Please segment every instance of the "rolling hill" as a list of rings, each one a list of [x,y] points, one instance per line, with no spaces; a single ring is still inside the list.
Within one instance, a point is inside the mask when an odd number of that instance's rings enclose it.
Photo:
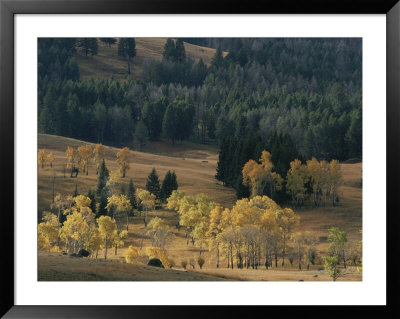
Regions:
[[[136,188],[144,188],[147,177],[154,166],[161,180],[167,170],[175,170],[178,179],[179,189],[189,195],[203,193],[216,202],[226,207],[232,207],[235,201],[234,190],[224,186],[214,178],[218,154],[218,150],[211,147],[187,143],[172,146],[167,143],[159,142],[148,145],[148,149],[153,150],[157,149],[158,154],[143,152],[131,151],[131,166],[122,182],[126,185],[132,177]],[[298,230],[305,231],[313,231],[321,242],[316,248],[321,251],[327,248],[327,242],[328,228],[337,227],[347,232],[349,241],[357,241],[361,240],[360,230],[362,226],[362,190],[360,184],[362,163],[355,164],[342,164],[344,182],[339,191],[340,201],[338,206],[334,207],[330,206],[315,208],[310,205],[295,210],[301,220]],[[77,178],[70,178],[67,172],[64,178],[63,166],[66,162],[65,151],[67,146],[76,147],[80,145],[91,144],[83,141],[53,135],[39,134],[38,139],[38,147],[54,152],[55,158],[54,169],[48,166],[44,168],[38,167],[38,211],[48,210],[51,202],[52,190],[50,182],[53,174],[56,174],[55,191],[65,194],[73,194],[76,184],[80,194],[86,195],[89,189],[95,189],[98,177],[94,171],[94,167],[89,168],[89,175],[79,174]],[[237,280],[304,280],[305,275],[293,268],[277,269],[273,273],[269,272],[252,270],[224,273],[223,268],[219,270],[215,268],[215,257],[212,252],[203,251],[206,262],[203,270],[198,270],[203,274]],[[160,208],[149,213],[150,219],[157,216],[163,218],[169,226],[172,235],[167,245],[168,256],[175,261],[175,269],[182,269],[179,262],[184,258],[192,258],[199,254],[199,246],[191,244],[187,245],[184,230],[176,230],[175,225],[177,220],[175,213],[164,208]],[[109,258],[123,263],[123,254],[129,245],[140,246],[141,236],[144,231],[143,216],[130,217],[129,224],[129,235],[125,242],[124,248],[120,248],[117,255],[111,254]],[[43,278],[52,278],[56,272],[64,272],[55,266],[56,261],[51,261],[56,257],[43,254],[39,256],[46,268]],[[106,160],[107,166],[111,171],[116,170],[115,155],[119,149],[106,146]],[[319,271],[316,265],[311,268],[318,277],[307,276],[308,280],[328,280],[327,274]],[[350,267],[348,276],[342,280],[361,280],[361,274],[357,274],[354,268]],[[64,258],[60,266],[65,270],[71,260],[64,256],[56,258]],[[151,238],[146,236],[143,243],[144,247],[151,245]],[[78,277],[88,275],[80,273]],[[224,265],[223,257],[220,264]],[[126,267],[122,265],[117,267]]]
[[[79,68],[81,79],[86,80],[90,78],[105,79],[112,77],[118,80],[127,80],[127,62],[117,54],[117,44],[110,46],[98,40],[98,54],[92,57],[90,56],[86,57],[82,52],[78,51],[75,55]],[[162,56],[165,43],[167,38],[135,38],[136,46],[136,55],[133,59],[132,79],[140,79],[141,75],[142,65],[149,59],[162,60]],[[184,45],[187,56],[194,58],[197,62],[201,57],[206,65],[210,65],[216,50],[212,48],[204,47],[191,44],[185,42]],[[225,51],[224,55],[228,54]]]

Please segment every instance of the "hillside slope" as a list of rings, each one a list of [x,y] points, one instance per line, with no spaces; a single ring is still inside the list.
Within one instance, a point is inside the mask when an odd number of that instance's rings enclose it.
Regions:
[[[118,45],[114,44],[110,49],[104,42],[98,41],[98,55],[86,57],[83,53],[78,51],[75,56],[79,67],[81,80],[85,80],[90,78],[109,79],[111,76],[119,80],[127,80],[127,62],[122,58],[118,56],[117,51]],[[140,79],[142,67],[146,60],[150,58],[161,61],[165,43],[167,38],[135,38],[136,46],[136,55],[133,59],[132,79]],[[197,62],[201,57],[206,65],[210,65],[216,50],[212,48],[198,46],[184,42],[186,56],[194,58]]]

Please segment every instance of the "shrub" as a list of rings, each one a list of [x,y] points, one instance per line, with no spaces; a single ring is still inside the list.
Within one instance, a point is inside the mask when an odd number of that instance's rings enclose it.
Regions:
[[[175,266],[175,262],[174,259],[170,258],[168,258],[169,264],[170,264],[170,268],[174,267]]]
[[[186,269],[187,264],[187,260],[186,259],[182,259],[184,260],[181,260],[181,264],[184,269]]]
[[[192,258],[190,258],[189,263],[192,268],[195,269],[195,260]]]
[[[201,270],[205,262],[205,259],[203,257],[199,256],[196,258],[196,260]]]
[[[138,248],[131,245],[130,245],[128,249],[125,253],[125,257],[126,263],[133,263],[137,262],[140,257],[141,257],[141,253],[139,249]]]
[[[62,252],[62,249],[58,246],[56,245],[50,248],[50,252]]]
[[[157,247],[152,247],[152,246],[146,248],[146,253],[149,258],[159,258],[165,268],[171,268],[171,266],[170,262],[168,258],[165,250],[161,248]]]

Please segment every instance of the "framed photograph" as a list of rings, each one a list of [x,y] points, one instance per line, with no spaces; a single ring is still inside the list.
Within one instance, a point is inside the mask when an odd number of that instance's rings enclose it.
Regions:
[[[351,1],[343,7],[332,1],[317,4],[307,1],[249,5],[245,7],[206,3],[195,5],[177,1],[1,1],[1,70],[0,78],[3,203],[3,259],[7,269],[2,280],[2,315],[6,318],[108,317],[206,316],[249,311],[244,306],[268,306],[268,314],[286,311],[304,316],[312,305],[316,311],[326,311],[326,306],[339,315],[371,311],[392,314],[399,312],[394,301],[394,288],[399,279],[393,275],[394,229],[396,225],[393,184],[398,177],[399,92],[400,4],[395,1]]]

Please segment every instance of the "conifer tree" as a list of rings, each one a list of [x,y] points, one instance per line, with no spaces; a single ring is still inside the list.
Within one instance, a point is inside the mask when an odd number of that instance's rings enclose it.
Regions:
[[[94,191],[91,190],[93,189],[89,189],[87,196],[87,197],[91,199],[90,210],[91,208],[92,212],[96,212],[96,200]]]
[[[146,188],[149,192],[155,195],[157,199],[160,199],[161,191],[159,179],[156,171],[154,167],[147,179]]]
[[[102,190],[100,194],[98,207],[96,213],[97,211],[96,217],[104,216],[107,215],[107,211],[106,207],[108,203],[107,199],[107,195],[105,192],[105,190]]]
[[[105,187],[109,177],[109,172],[106,166],[105,162],[104,158],[100,167],[100,171],[98,181],[97,187],[97,191],[96,192],[98,196],[100,196],[104,188]]]
[[[79,195],[78,190],[78,184],[76,184],[75,187],[73,197],[75,197]]]
[[[100,38],[100,42],[101,40],[102,42],[107,44],[110,49],[112,45],[116,43],[116,39],[114,38]]]
[[[136,50],[135,39],[133,38],[120,38],[118,46],[118,56],[120,56],[127,59],[128,67],[128,74],[132,73],[131,72],[130,63],[131,63],[131,59],[136,56]]]
[[[169,170],[166,174],[163,181],[161,189],[161,199],[164,201],[166,201],[171,195],[173,191],[178,189],[178,185],[176,175],[174,171],[172,172]]]
[[[164,201],[171,195],[172,191],[170,190],[171,182],[171,173],[169,169],[168,172],[166,174],[162,183],[161,190],[161,197],[162,201]]]
[[[135,208],[137,208],[136,198],[135,196],[136,190],[134,186],[132,178],[131,177],[128,187],[128,198],[130,201],[132,207],[132,211]]]

